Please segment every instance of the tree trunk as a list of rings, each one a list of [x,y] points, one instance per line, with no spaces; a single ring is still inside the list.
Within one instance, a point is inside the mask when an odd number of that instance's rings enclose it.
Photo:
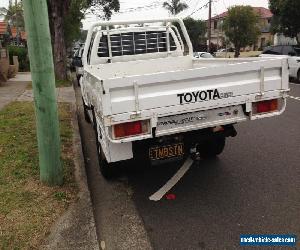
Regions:
[[[235,47],[235,52],[234,57],[237,58],[239,57],[240,53],[240,47],[236,46],[238,47]]]
[[[66,55],[66,51],[64,35],[64,21],[63,19],[67,11],[68,1],[54,0],[49,0],[48,3],[49,12],[51,37],[53,50],[54,62],[55,73],[56,79],[65,80],[67,79]]]

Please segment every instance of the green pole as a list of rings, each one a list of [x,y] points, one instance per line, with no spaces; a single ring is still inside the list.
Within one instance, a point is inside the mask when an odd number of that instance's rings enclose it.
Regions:
[[[30,62],[35,108],[37,127],[37,134],[39,154],[40,180],[44,183],[51,186],[56,185],[61,185],[63,182],[63,171],[60,159],[60,142],[59,127],[56,98],[54,70],[52,52],[47,5],[47,0],[23,0],[25,24]]]

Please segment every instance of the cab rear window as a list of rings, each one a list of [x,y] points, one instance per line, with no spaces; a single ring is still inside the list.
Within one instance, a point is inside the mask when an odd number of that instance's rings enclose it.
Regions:
[[[147,31],[145,32],[133,32],[114,34],[110,35],[111,47],[113,57],[117,56],[130,55],[151,53],[162,52],[167,52],[167,33],[162,31]],[[107,35],[102,35],[99,45],[98,49],[98,53],[97,53],[99,57],[109,57],[108,39]],[[177,49],[173,36],[169,35],[170,47],[170,51],[173,51]]]

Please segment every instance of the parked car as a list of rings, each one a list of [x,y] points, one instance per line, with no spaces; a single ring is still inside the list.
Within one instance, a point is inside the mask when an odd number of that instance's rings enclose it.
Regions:
[[[111,177],[118,168],[120,163],[132,159],[155,165],[166,162],[182,160],[192,154],[205,158],[214,157],[223,151],[227,137],[233,137],[237,135],[234,125],[238,123],[281,115],[285,110],[287,94],[289,90],[287,58],[249,58],[201,60],[194,58],[192,44],[182,20],[178,18],[169,19],[114,22],[100,22],[92,25],[88,33],[83,55],[84,74],[81,80],[81,89],[85,118],[94,125],[95,134],[100,170],[105,177]],[[178,22],[181,32],[168,24]],[[185,54],[185,44],[189,52]]]
[[[195,58],[214,58],[213,55],[207,52],[194,52],[193,55]]]
[[[224,48],[220,49],[214,53],[214,56],[217,57],[226,57],[226,54],[230,52],[232,52],[230,53],[234,52],[234,49],[230,47],[231,48],[226,48],[228,49]]]
[[[219,52],[234,52],[234,49],[230,47],[230,48],[225,49],[227,48],[222,48],[216,51]]]
[[[296,79],[299,84],[300,82],[300,46],[292,45],[278,45],[276,46],[272,46],[266,47],[261,55],[262,57],[271,56],[276,56],[283,55],[288,56],[289,72],[290,78],[292,78]]]
[[[82,61],[82,57],[84,50],[84,44],[82,44],[77,50],[74,54],[72,62],[73,67],[74,66],[76,74],[76,78],[77,78],[78,85],[80,85],[80,79],[83,75],[83,68]]]

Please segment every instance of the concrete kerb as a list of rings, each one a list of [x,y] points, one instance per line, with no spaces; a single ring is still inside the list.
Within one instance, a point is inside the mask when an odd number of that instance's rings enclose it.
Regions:
[[[87,212],[90,219],[89,224],[89,233],[90,239],[87,239],[91,248],[87,249],[99,249],[99,243],[96,232],[96,226],[94,216],[93,209],[90,192],[88,187],[87,178],[82,147],[81,138],[79,129],[77,108],[76,101],[73,105],[73,118],[74,138],[73,144],[75,155],[75,168],[76,172],[75,173],[76,179],[79,185],[80,191],[78,195],[85,203],[88,211]],[[79,166],[76,166],[76,162],[77,164]]]
[[[99,244],[97,239],[95,221],[92,206],[91,198],[87,182],[80,134],[78,124],[76,104],[72,104],[72,110],[73,116],[72,123],[74,131],[73,142],[73,148],[75,156],[74,163],[75,161],[75,177],[79,187],[78,200],[73,204],[67,210],[52,227],[50,234],[40,249],[90,249],[94,250],[99,249]]]

